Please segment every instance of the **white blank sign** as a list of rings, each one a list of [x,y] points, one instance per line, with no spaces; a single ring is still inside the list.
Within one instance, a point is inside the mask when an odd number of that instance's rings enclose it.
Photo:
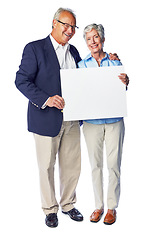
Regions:
[[[119,73],[124,73],[124,66],[113,66],[109,67],[90,68],[68,69],[60,69],[61,75],[62,96],[65,101],[65,108],[63,109],[64,121],[80,120],[95,119],[109,118],[118,117],[124,117],[127,115],[126,98],[126,88],[125,86],[118,77]]]

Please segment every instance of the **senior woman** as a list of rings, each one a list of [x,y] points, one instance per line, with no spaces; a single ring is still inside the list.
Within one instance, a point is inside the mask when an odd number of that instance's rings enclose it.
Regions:
[[[92,173],[92,179],[94,192],[95,202],[95,210],[90,217],[90,222],[98,222],[104,212],[103,191],[103,144],[105,141],[107,160],[107,165],[109,173],[109,178],[107,200],[108,210],[106,215],[104,219],[104,223],[109,225],[114,223],[116,220],[116,209],[118,205],[120,194],[120,171],[122,150],[124,135],[124,123],[123,118],[119,117],[120,118],[110,118],[104,119],[86,120],[84,121],[83,130],[86,143],[88,151],[90,161]],[[79,62],[79,68],[100,67],[105,67],[121,65],[121,61],[115,60],[116,61],[110,60],[109,54],[103,51],[103,47],[105,39],[104,34],[104,29],[102,25],[92,24],[85,27],[84,32],[84,37],[86,41],[88,47],[91,53],[83,60]],[[128,76],[123,73],[119,77],[122,82],[127,86],[129,82]]]

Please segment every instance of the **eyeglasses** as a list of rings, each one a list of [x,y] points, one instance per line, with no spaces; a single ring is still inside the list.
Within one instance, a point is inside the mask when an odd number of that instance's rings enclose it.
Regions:
[[[67,23],[65,23],[59,20],[56,20],[60,23],[63,24],[66,29],[68,29],[70,26],[72,29],[72,31],[75,31],[75,28],[79,29],[80,28],[75,25],[73,25],[73,26]]]

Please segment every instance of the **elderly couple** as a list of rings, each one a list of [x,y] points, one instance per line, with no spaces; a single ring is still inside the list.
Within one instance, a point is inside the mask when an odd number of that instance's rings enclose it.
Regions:
[[[82,61],[76,48],[68,43],[70,39],[74,36],[76,28],[76,17],[72,10],[59,8],[54,16],[51,34],[47,38],[29,43],[25,46],[19,70],[17,70],[15,83],[18,89],[29,99],[28,110],[28,130],[34,134],[39,170],[42,208],[46,216],[44,221],[48,227],[58,227],[58,221],[57,214],[60,204],[63,214],[67,215],[72,219],[76,221],[83,221],[83,216],[74,206],[76,199],[76,188],[80,174],[81,164],[80,135],[80,130],[79,121],[63,121],[63,114],[61,110],[64,108],[65,104],[61,94],[60,69],[75,68],[101,67],[122,65],[116,54],[109,54],[103,51],[103,46],[105,39],[103,26],[95,24],[88,25],[84,30],[84,38],[91,53]],[[122,149],[124,134],[124,125],[123,118],[110,118],[104,119],[87,120],[83,122],[83,129],[91,166],[93,185],[95,200],[95,210],[90,217],[90,222],[99,222],[104,211],[103,192],[103,143],[105,142],[109,175],[108,192],[107,200],[108,210],[103,223],[110,225],[116,221],[116,207],[117,209],[120,193],[120,172]],[[60,200],[59,205],[56,199],[55,193],[54,170],[57,153],[59,162],[60,192]],[[122,82],[127,86],[129,82],[128,76],[122,72],[119,77]]]

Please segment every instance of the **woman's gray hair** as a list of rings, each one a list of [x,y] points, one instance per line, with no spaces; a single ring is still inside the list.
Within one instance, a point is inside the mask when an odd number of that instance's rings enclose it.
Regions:
[[[98,24],[92,23],[94,24],[87,25],[84,29],[83,36],[86,42],[86,33],[90,32],[91,31],[93,30],[91,29],[95,29],[98,33],[101,39],[101,41],[104,41],[105,37],[105,35],[104,28],[102,24],[96,25]]]
[[[55,20],[59,20],[59,17],[61,13],[66,11],[72,14],[76,21],[76,15],[75,14],[71,9],[67,8],[59,8],[56,12],[54,16],[53,21],[55,19]],[[52,29],[53,27],[53,22],[52,20]]]

